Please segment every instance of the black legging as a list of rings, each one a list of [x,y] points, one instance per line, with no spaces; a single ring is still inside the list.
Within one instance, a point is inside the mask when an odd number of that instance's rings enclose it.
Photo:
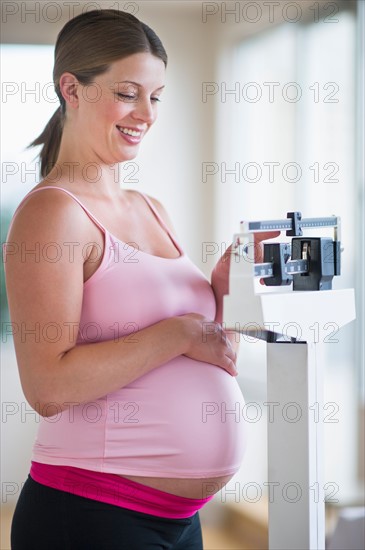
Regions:
[[[11,550],[18,550],[199,550],[203,549],[200,520],[198,511],[193,517],[179,519],[163,518],[101,502],[42,485],[28,476],[20,494],[13,517],[11,529]]]

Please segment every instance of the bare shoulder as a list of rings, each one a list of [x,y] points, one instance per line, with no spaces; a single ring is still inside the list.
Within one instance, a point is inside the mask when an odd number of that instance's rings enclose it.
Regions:
[[[150,196],[150,195],[145,194],[150,200],[166,224],[173,233],[176,234],[176,232],[171,220],[171,219],[167,211],[160,201],[155,198]]]
[[[67,234],[76,234],[81,238],[87,235],[88,223],[85,213],[78,203],[74,200],[68,194],[56,189],[46,189],[41,192],[33,193],[26,197],[15,214],[13,221],[9,238],[16,239],[17,235],[24,237],[28,236],[30,239],[37,238],[41,236],[44,238],[63,237]],[[37,186],[32,191],[42,188]]]

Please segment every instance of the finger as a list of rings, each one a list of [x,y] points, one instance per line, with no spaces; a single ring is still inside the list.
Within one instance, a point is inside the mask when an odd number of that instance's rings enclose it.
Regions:
[[[232,347],[229,347],[226,352],[225,355],[233,364],[236,364],[237,358],[237,353],[234,351]]]
[[[237,376],[238,374],[237,365],[236,367],[236,362],[231,361],[231,369],[230,369],[233,376]]]
[[[267,231],[269,232],[265,232],[255,233],[255,240],[258,242],[260,242],[264,240],[274,238],[280,235],[281,232],[279,231]]]
[[[237,376],[238,374],[238,372],[235,363],[227,356],[226,355],[221,365],[227,372],[233,376]]]
[[[262,263],[263,261],[263,245],[262,241],[279,236],[280,235],[280,231],[275,231],[271,232],[255,233],[255,262],[258,263]]]
[[[234,251],[232,248],[233,245],[231,244],[225,251],[222,256],[222,258],[221,256],[222,262],[229,262]]]

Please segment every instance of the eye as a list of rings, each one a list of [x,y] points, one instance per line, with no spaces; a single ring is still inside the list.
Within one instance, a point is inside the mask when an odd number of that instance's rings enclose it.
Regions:
[[[118,92],[120,93],[115,94],[124,101],[129,101],[138,100],[138,96],[136,95],[126,94]],[[151,101],[155,103],[160,102],[162,101],[158,98],[160,97],[150,97]]]
[[[123,99],[124,100],[133,100],[137,99],[137,96],[128,94],[118,93],[117,92],[117,96]]]

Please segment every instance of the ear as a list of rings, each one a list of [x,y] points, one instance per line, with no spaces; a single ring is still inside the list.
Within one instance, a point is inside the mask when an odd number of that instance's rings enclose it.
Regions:
[[[72,73],[66,72],[61,75],[60,79],[59,84],[60,91],[67,105],[72,109],[77,109],[79,105],[79,82],[75,76]]]

